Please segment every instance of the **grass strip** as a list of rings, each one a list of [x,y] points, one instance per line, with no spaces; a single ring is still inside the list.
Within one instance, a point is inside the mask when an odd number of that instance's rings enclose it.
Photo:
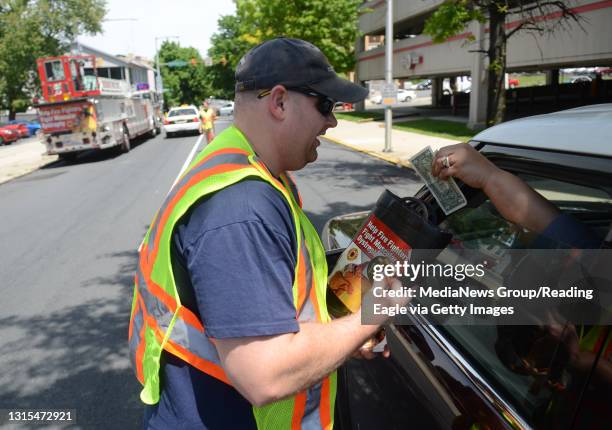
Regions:
[[[334,113],[337,119],[348,120],[348,121],[359,122],[374,121],[379,120],[384,118],[383,114],[372,112],[365,112],[361,111],[359,112],[336,112]]]
[[[456,140],[463,141],[468,141],[478,132],[468,128],[465,124],[457,122],[451,121],[428,119],[419,119],[416,120],[394,123],[393,128],[400,130],[423,134],[433,136]]]

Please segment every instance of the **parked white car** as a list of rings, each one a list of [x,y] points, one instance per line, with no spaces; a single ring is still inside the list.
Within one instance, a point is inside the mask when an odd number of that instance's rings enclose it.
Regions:
[[[416,99],[417,96],[415,91],[412,90],[400,89],[397,94],[397,100],[400,102],[407,102]]]
[[[183,133],[187,132],[192,133],[200,133],[200,120],[198,110],[194,105],[186,105],[179,107],[171,108],[168,113],[166,118],[164,120],[164,129],[165,137],[168,138],[177,133]]]
[[[231,101],[223,105],[219,108],[219,115],[233,115],[234,111],[234,102]]]
[[[375,93],[369,97],[370,102],[376,104],[381,104],[382,102],[382,95],[379,93]]]

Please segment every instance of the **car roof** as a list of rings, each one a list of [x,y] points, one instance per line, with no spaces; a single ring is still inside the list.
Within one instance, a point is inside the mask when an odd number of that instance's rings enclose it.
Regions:
[[[180,106],[171,108],[170,111],[176,110],[187,109],[195,109],[197,112],[197,108],[193,105],[187,105],[183,106]]]
[[[549,114],[532,116],[503,123],[485,130],[474,136],[472,140],[479,142],[503,144],[516,146],[605,156],[612,157],[612,103],[593,105],[561,111]]]

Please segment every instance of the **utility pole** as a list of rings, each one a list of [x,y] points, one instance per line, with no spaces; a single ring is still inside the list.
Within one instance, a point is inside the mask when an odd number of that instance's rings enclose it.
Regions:
[[[385,144],[383,152],[392,152],[392,104],[396,97],[396,94],[392,94],[394,85],[392,73],[393,69],[393,0],[387,0],[386,30],[385,33],[385,90],[383,95],[383,99],[385,103]]]

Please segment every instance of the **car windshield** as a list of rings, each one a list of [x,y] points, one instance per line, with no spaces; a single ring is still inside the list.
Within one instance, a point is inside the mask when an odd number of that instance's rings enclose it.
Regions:
[[[171,110],[168,115],[170,117],[180,116],[187,115],[193,115],[197,116],[197,113],[195,109],[189,108],[184,108],[186,109],[181,109]]]

